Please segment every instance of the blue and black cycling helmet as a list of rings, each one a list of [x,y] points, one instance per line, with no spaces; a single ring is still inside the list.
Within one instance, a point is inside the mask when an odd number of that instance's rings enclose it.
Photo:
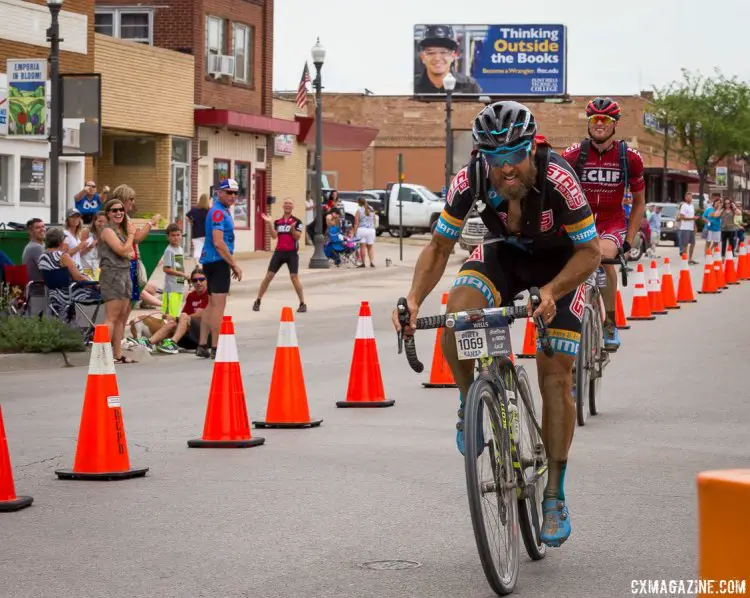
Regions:
[[[473,140],[476,148],[481,151],[492,152],[501,148],[509,148],[534,139],[537,129],[534,117],[530,110],[523,104],[513,101],[500,101],[487,106],[478,115],[474,120],[472,130]]]

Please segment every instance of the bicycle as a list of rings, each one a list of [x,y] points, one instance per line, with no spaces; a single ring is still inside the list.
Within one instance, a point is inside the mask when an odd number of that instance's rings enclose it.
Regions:
[[[589,415],[598,415],[597,398],[601,391],[601,386],[604,370],[610,361],[609,352],[605,350],[603,323],[607,320],[600,288],[606,287],[607,281],[603,265],[608,264],[619,265],[623,286],[627,286],[627,263],[624,252],[620,248],[617,259],[602,258],[600,267],[584,282],[586,287],[579,348],[575,360],[573,374],[573,394],[576,404],[577,422],[579,426],[584,426]],[[581,388],[584,392],[577,392]]]
[[[543,516],[541,507],[548,466],[540,425],[537,420],[529,378],[524,368],[513,364],[509,326],[518,318],[527,318],[527,306],[512,305],[506,307],[477,309],[417,319],[416,328],[422,330],[448,327],[455,330],[459,359],[476,361],[477,374],[466,397],[464,417],[466,481],[473,529],[481,563],[490,586],[499,595],[508,595],[515,589],[520,563],[519,528],[527,552],[533,561],[544,558],[547,547],[540,540]],[[408,363],[415,372],[421,373],[424,368],[417,355],[414,337],[398,332],[398,354],[405,348]],[[554,355],[542,317],[534,317],[538,337],[545,355]],[[400,298],[397,307],[402,328],[409,323],[409,313],[405,298]],[[533,309],[541,302],[538,288],[529,290]],[[489,464],[489,472],[483,475],[480,471],[480,461],[485,455]],[[506,540],[504,552],[500,548],[500,535]],[[485,413],[489,423],[487,431],[483,427]]]

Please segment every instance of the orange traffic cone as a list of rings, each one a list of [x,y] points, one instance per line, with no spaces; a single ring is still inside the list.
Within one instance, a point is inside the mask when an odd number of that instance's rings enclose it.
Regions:
[[[719,249],[717,246],[714,250],[713,261],[713,266],[716,278],[716,283],[717,289],[724,289],[728,288],[725,278],[724,273],[722,266],[722,262]]]
[[[362,301],[360,309],[348,386],[346,401],[337,401],[336,406],[341,408],[352,407],[388,407],[394,405],[395,400],[386,400],[383,385],[374,332],[370,307],[368,302]]]
[[[671,264],[669,258],[665,256],[664,261],[664,272],[662,276],[661,285],[662,298],[663,304],[666,309],[681,309],[677,302],[673,277],[671,270]]]
[[[747,249],[744,242],[740,242],[739,247],[738,254],[739,252],[738,261],[738,276],[739,280],[750,280],[750,262],[749,260],[750,256],[748,256]]]
[[[429,382],[421,384],[426,388],[453,388],[457,387],[452,373],[444,357],[442,349],[442,343],[444,332],[443,328],[438,328],[436,335],[435,344]],[[445,292],[442,296],[441,307],[441,315],[446,313],[446,309],[449,293]]]
[[[618,287],[616,297],[615,323],[617,329],[630,329],[630,326],[627,322],[624,309],[621,292]]]
[[[680,274],[678,283],[677,300],[678,303],[693,303],[697,302],[694,296],[692,285],[692,279],[688,261],[687,254],[683,252],[681,259]]]
[[[310,415],[297,336],[291,307],[283,307],[282,312],[265,421],[254,421],[255,428],[307,428],[320,426],[323,419],[311,420]]]
[[[523,344],[522,352],[516,355],[519,358],[536,358],[537,340],[536,327],[532,318],[527,318]]]
[[[252,438],[245,400],[245,396],[232,318],[224,315],[221,325],[212,377],[202,438],[188,441],[188,448],[246,448],[261,445],[266,441],[261,437]]]
[[[119,480],[145,476],[148,468],[131,469],[120,399],[108,327],[104,325],[98,325],[95,329],[78,438],[73,470],[56,470],[57,478],[73,480]]]
[[[631,310],[630,320],[653,320],[656,318],[651,313],[649,296],[646,290],[643,264],[638,264],[634,279],[634,292]]]
[[[738,279],[737,270],[734,259],[731,242],[727,244],[726,255],[724,267],[725,267],[724,272],[725,280],[728,285],[735,285],[739,284]]]
[[[4,427],[1,407],[0,409],[0,512],[10,512],[20,510],[31,505],[34,499],[29,496],[16,496],[15,489],[5,430]]]
[[[704,273],[701,290],[698,290],[699,294],[713,294],[721,292],[718,285],[718,279],[716,270],[714,266],[714,260],[713,255],[710,250],[706,249]]]
[[[655,260],[652,260],[650,264],[648,284],[647,287],[650,305],[652,314],[661,315],[668,313],[663,303],[661,288],[658,271],[658,268]]]

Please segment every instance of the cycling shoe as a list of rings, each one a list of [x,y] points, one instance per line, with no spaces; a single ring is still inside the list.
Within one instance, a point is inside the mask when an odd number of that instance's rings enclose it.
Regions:
[[[619,332],[614,324],[609,325],[605,326],[604,333],[604,346],[605,350],[612,352],[617,351],[620,347],[620,341]]]
[[[543,521],[540,538],[543,543],[550,547],[560,547],[567,539],[571,533],[570,515],[565,502],[555,498],[545,498],[542,503]]]

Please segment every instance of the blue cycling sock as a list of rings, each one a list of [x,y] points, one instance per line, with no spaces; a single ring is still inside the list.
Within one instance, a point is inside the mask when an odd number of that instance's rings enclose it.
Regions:
[[[543,495],[545,499],[552,498],[563,501],[565,500],[564,489],[564,483],[567,461],[559,461],[555,462],[550,460],[549,464],[547,485],[544,491]]]
[[[559,485],[558,497],[560,501],[565,501],[564,487],[565,476],[567,464],[567,461],[563,461],[561,464],[560,480]]]

